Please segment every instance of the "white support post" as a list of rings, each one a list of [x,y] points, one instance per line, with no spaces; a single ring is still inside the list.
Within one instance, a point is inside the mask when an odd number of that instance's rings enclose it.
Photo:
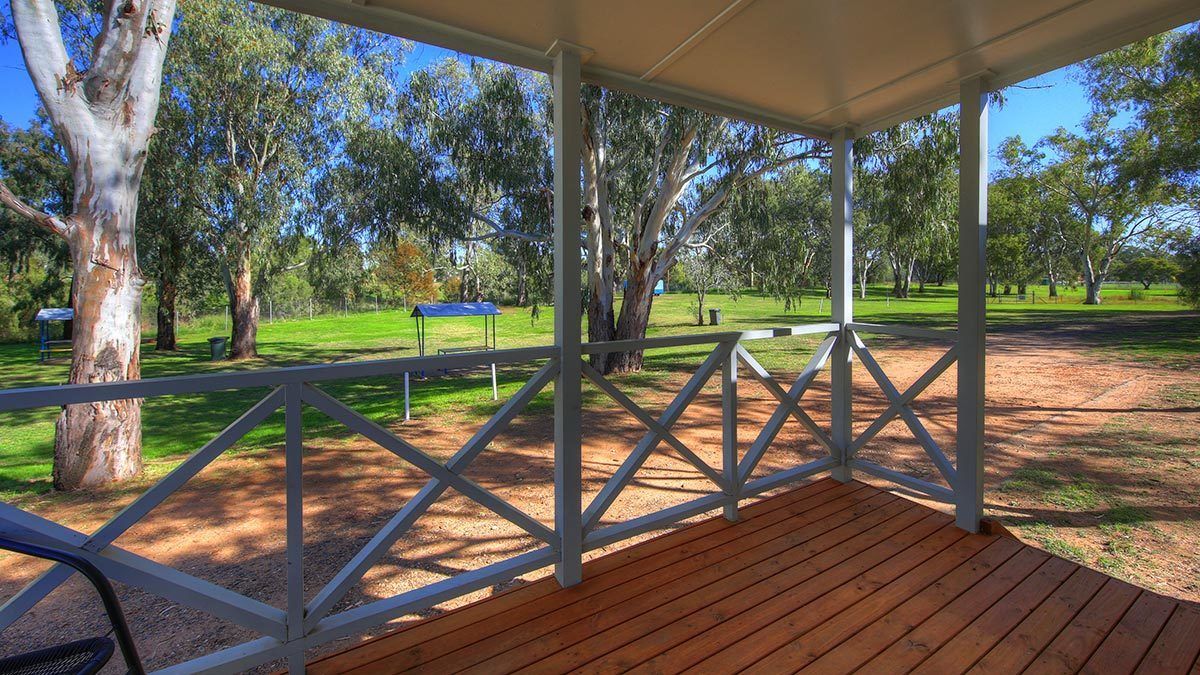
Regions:
[[[735,348],[729,352],[722,365],[722,438],[723,442],[722,467],[723,477],[727,485],[726,493],[734,500],[724,507],[724,515],[727,520],[734,522],[738,521],[738,499],[741,487],[738,477],[738,411],[737,388],[739,357]]]
[[[410,395],[410,373],[406,371],[403,376],[404,380],[404,404],[405,416],[404,418],[406,422],[411,420]]]
[[[850,460],[853,439],[852,424],[852,355],[849,326],[853,319],[853,138],[844,126],[834,131],[831,141],[832,152],[831,287],[831,299],[832,321],[840,325],[840,331],[831,358],[831,437],[836,454],[837,465],[831,470],[832,478],[845,483],[852,479]]]
[[[305,614],[303,555],[303,486],[302,383],[293,383],[285,386],[285,480],[286,542],[286,588],[287,596],[286,619],[287,642],[302,641],[305,634],[304,624]],[[302,674],[305,670],[304,649],[300,648],[289,653],[288,668],[290,674]]]
[[[981,77],[974,77],[960,83],[959,225],[957,413],[957,479],[955,484],[956,524],[969,532],[978,532],[983,511],[986,305],[985,300],[988,160],[988,116],[987,89]]]
[[[582,316],[580,244],[581,240],[581,54],[579,48],[557,40],[547,53],[553,58],[554,190],[554,255],[555,343],[560,357],[560,369],[555,388],[555,527],[560,546],[560,556],[555,572],[561,587],[571,586],[582,581],[582,551],[583,535],[581,501],[581,438]]]

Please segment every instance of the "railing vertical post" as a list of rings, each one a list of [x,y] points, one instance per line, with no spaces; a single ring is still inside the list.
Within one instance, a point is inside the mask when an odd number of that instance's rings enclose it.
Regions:
[[[303,480],[302,383],[286,384],[285,395],[285,481],[286,525],[286,578],[287,600],[286,614],[287,638],[289,642],[302,640],[305,634],[304,624],[303,519]],[[288,655],[289,673],[303,673],[305,668],[304,651],[301,646]]]
[[[974,77],[960,82],[959,231],[958,301],[957,420],[957,483],[954,487],[957,526],[972,532],[978,531],[983,513],[985,345],[986,333],[986,312],[985,297],[988,164],[987,159],[988,92],[981,77]]]
[[[738,481],[738,403],[737,399],[738,357],[736,348],[730,350],[722,365],[722,439],[723,443],[722,464],[722,474],[727,484],[726,493],[734,500],[724,507],[724,516],[728,521],[738,521],[738,499],[740,491],[740,485]],[[722,343],[717,349],[726,347]]]
[[[852,439],[852,353],[847,325],[853,320],[853,137],[843,126],[835,131],[831,140],[832,153],[831,286],[831,303],[832,321],[840,325],[840,331],[831,356],[831,436],[838,463],[831,471],[832,477],[841,482],[851,481],[852,475],[849,463]]]
[[[555,524],[561,553],[555,571],[560,586],[571,586],[582,581],[582,549],[581,478],[582,456],[581,450],[582,302],[580,284],[581,196],[581,49],[557,40],[547,53],[553,58],[554,192],[554,251],[555,343],[559,351],[560,368],[555,387]]]

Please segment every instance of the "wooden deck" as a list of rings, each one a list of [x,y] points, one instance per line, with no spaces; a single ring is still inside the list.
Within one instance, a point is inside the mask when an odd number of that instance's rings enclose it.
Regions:
[[[744,508],[742,520],[734,525],[717,517],[588,562],[582,584],[563,590],[549,577],[390,633],[309,664],[313,673],[458,672],[610,672],[619,671],[720,673],[737,671],[834,673],[861,672],[984,673],[1199,673],[1200,608],[1129,585],[1004,536],[968,535],[953,526],[951,517],[861,483],[839,484],[827,478]]]

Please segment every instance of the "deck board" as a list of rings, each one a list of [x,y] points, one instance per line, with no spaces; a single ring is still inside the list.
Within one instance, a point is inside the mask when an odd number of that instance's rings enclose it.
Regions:
[[[1109,673],[1193,673],[1200,655],[1200,608],[1123,583],[1001,535],[964,534],[942,513],[858,482],[840,484],[826,478],[745,507],[737,524],[716,517],[587,562],[582,584],[563,590],[549,577],[413,624],[310,663],[311,673],[499,672],[780,672],[847,673],[863,667],[866,672],[995,673],[1094,671]]]

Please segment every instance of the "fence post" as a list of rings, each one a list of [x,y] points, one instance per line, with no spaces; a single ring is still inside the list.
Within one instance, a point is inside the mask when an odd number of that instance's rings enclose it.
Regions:
[[[556,576],[561,586],[571,586],[582,581],[582,458],[581,454],[582,302],[580,285],[581,189],[581,51],[579,47],[557,40],[547,53],[553,60],[553,100],[554,240],[553,245],[555,313],[555,343],[559,351],[559,373],[555,388],[555,525],[560,547]]]
[[[726,493],[734,500],[724,507],[724,516],[728,521],[738,521],[738,499],[740,495],[740,485],[738,481],[738,410],[737,391],[738,369],[738,356],[736,347],[729,352],[722,365],[722,439],[723,443],[722,466],[723,477],[727,483]],[[724,348],[724,343],[717,348]]]
[[[302,383],[290,383],[285,388],[285,473],[286,507],[286,571],[287,605],[286,611],[287,641],[303,640],[305,611],[303,557],[303,488]],[[289,673],[304,673],[304,649],[300,647],[288,655]]]

